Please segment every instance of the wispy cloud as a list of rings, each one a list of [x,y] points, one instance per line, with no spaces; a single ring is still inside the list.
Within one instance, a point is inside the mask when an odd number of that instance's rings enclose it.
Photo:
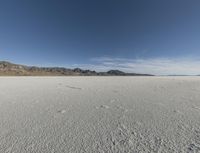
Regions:
[[[92,58],[91,61],[94,64],[85,64],[73,65],[73,67],[80,67],[86,69],[92,69],[98,71],[106,71],[112,69],[118,69],[126,72],[145,73],[159,75],[175,75],[173,74],[180,75],[195,75],[200,74],[200,59],[196,57],[191,57],[171,58],[159,58],[141,59],[137,59],[117,58],[104,57],[100,57],[98,58]]]

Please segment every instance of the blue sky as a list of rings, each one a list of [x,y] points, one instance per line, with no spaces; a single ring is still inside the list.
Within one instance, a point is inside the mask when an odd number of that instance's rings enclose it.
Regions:
[[[30,65],[49,66],[54,66],[77,67],[94,69],[98,71],[113,69],[118,69],[129,72],[134,72],[160,74],[200,74],[200,65],[199,61],[200,53],[200,0],[96,0],[4,0],[0,0],[0,60],[7,60],[12,62]]]

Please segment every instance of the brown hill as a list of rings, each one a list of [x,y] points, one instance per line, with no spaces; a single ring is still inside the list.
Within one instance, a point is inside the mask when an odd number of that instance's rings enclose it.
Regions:
[[[153,75],[146,74],[128,73],[123,72],[118,70],[111,70],[107,72],[99,72],[88,70],[83,70],[79,68],[71,69],[64,68],[60,67],[45,67],[27,66],[23,65],[15,64],[5,61],[0,61],[0,75],[3,76],[151,76]]]

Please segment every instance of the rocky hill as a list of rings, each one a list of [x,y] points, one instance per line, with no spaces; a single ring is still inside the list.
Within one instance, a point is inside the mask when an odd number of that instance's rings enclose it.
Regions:
[[[23,65],[15,64],[5,61],[0,61],[0,75],[3,76],[151,76],[153,75],[146,74],[128,73],[123,72],[118,70],[111,70],[107,72],[99,72],[88,70],[83,70],[79,68],[71,69],[59,67],[45,67],[27,66]]]

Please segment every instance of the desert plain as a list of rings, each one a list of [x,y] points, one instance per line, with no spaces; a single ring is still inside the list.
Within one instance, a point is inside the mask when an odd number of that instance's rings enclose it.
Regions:
[[[0,77],[0,153],[182,153],[195,153],[200,152],[200,77],[160,77],[156,76],[152,77],[147,76],[145,77],[95,77],[77,77]]]

